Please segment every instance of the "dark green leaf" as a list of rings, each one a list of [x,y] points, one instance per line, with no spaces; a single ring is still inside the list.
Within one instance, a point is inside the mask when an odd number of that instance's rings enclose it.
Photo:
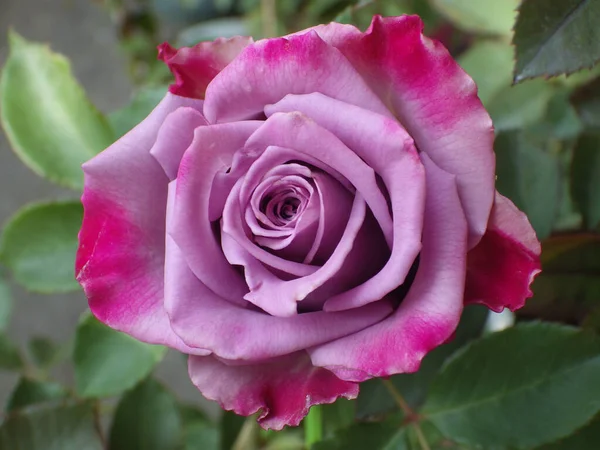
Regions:
[[[415,408],[421,405],[425,398],[426,394],[433,379],[446,359],[458,349],[471,340],[480,336],[483,330],[488,314],[487,308],[479,305],[470,305],[465,308],[454,338],[448,343],[439,347],[426,355],[421,364],[419,371],[413,374],[404,374],[396,375],[390,378],[395,387],[405,398],[411,407]],[[357,402],[357,417],[362,418],[379,415],[395,408],[396,406],[388,390],[379,379],[372,379],[361,384],[360,392]]]
[[[8,400],[6,410],[10,412],[32,405],[65,398],[68,394],[65,388],[61,385],[57,383],[34,380],[26,377],[22,377]]]
[[[20,354],[18,350],[14,344],[10,341],[6,335],[0,333],[0,370],[20,370],[23,366],[23,362]]]
[[[224,411],[221,420],[220,441],[221,443],[220,450],[230,450],[235,442],[246,420],[244,416],[239,416],[230,411]]]
[[[12,299],[10,289],[6,281],[0,278],[0,332],[5,331],[9,323],[12,307]]]
[[[496,185],[499,192],[512,200],[518,208],[525,212],[540,239],[547,237],[550,233],[557,214],[560,186],[558,158],[544,150],[544,145],[525,132],[515,131],[500,134],[495,141],[497,183]]]
[[[114,112],[109,115],[109,120],[115,132],[116,136],[120,137],[127,133],[149,115],[149,114],[167,94],[168,90],[168,86],[159,86],[155,87],[148,87],[140,89],[134,96],[130,104],[127,106]]]
[[[324,426],[324,432],[326,436],[333,433],[339,429],[347,427],[353,423],[356,412],[356,402],[353,400],[349,400],[341,398],[330,404],[321,405],[320,407],[322,411],[322,418]]]
[[[5,450],[102,450],[103,446],[95,428],[92,404],[77,404],[53,405],[28,408],[22,411],[13,413],[8,416],[0,428],[0,449]]]
[[[579,88],[573,92],[571,100],[577,112],[581,118],[585,126],[591,128],[600,128],[600,78],[596,78],[591,82]]]
[[[593,0],[563,0],[559,1],[535,0],[524,0],[519,9],[519,14],[515,27],[513,42],[516,48],[516,61],[514,81],[517,83],[529,78],[541,76],[552,76],[573,72],[586,67],[590,67],[600,60],[600,26],[600,2]]]
[[[123,333],[118,332],[106,326],[90,315],[86,315],[77,327],[74,352],[75,373],[77,392],[83,397],[104,397],[118,394],[132,387],[147,376],[164,355],[166,349],[160,346],[145,344]]]
[[[185,428],[183,437],[184,443],[184,450],[196,450],[200,449],[205,450],[219,450],[220,437],[218,428],[213,425],[205,423],[195,423]]]
[[[539,448],[536,450],[597,450],[600,446],[600,417],[597,417],[581,429],[577,431],[572,435],[557,442]]]
[[[543,242],[542,249],[542,272],[535,280],[533,286],[534,295],[518,313],[522,317],[534,317],[571,323],[580,324],[584,319],[590,310],[600,305],[600,235],[588,233],[556,236]]]
[[[572,161],[571,190],[573,198],[582,213],[587,227],[594,230],[600,223],[600,134],[587,133],[580,137],[575,147]]]
[[[335,436],[320,442],[312,446],[310,450],[409,450],[406,438],[406,429],[402,428],[400,419],[393,417],[384,422],[370,423],[359,423],[347,428],[340,430]]]
[[[333,19],[335,22],[355,25],[358,29],[366,30],[370,24],[374,15],[391,16],[413,13],[412,9],[408,2],[400,0],[392,2],[384,2],[369,0],[363,0],[348,6]],[[313,5],[319,5],[321,2],[313,2]]]
[[[82,89],[72,75],[68,61],[65,57],[51,52],[46,46],[29,42],[13,32],[9,34],[10,53],[0,79],[0,108],[2,125],[14,151],[33,171],[49,180],[74,189],[81,189],[83,185],[82,163],[89,159],[112,143],[113,133],[104,117],[90,102]]]
[[[600,408],[600,385],[597,381],[600,376],[600,339],[591,333],[585,333],[575,328],[545,323],[529,323],[491,334],[473,343],[455,355],[434,381],[423,412],[448,438],[461,443],[478,445],[486,449],[505,446],[531,448],[567,436],[592,418]]]
[[[109,450],[178,450],[182,443],[182,425],[178,406],[175,399],[161,384],[150,378],[141,383],[131,391],[125,394],[117,407],[110,433]]]
[[[438,11],[447,17],[459,27],[467,31],[478,33],[489,34],[507,35],[511,32],[516,16],[516,9],[519,4],[519,0],[504,0],[500,1],[494,0],[431,0]]]
[[[73,291],[79,288],[74,275],[74,261],[77,248],[77,234],[81,226],[83,210],[80,202],[67,202],[30,204],[19,211],[9,220],[0,238],[0,256],[7,267],[11,269],[16,281],[31,291],[44,293]]]
[[[53,341],[47,338],[39,337],[34,337],[29,341],[28,346],[29,354],[33,362],[38,368],[47,369],[57,362],[61,353],[61,348]]]

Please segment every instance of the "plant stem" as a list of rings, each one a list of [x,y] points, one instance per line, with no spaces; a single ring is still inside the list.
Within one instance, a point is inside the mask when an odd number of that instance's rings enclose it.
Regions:
[[[264,38],[273,37],[277,35],[277,19],[276,4],[276,0],[261,0],[261,10],[262,32]]]
[[[322,412],[321,407],[317,406],[313,406],[310,410],[308,416],[304,419],[305,441],[307,449],[310,449],[312,445],[322,440],[323,435]]]
[[[412,409],[394,385],[389,379],[383,379],[381,380],[388,390],[396,403],[403,412],[406,418],[404,423],[408,422],[415,430],[420,446],[422,450],[430,450],[430,447],[418,421],[418,416]]]

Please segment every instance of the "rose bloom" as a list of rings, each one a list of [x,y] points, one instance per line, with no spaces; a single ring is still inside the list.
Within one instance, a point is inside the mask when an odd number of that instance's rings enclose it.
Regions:
[[[159,105],[141,124],[85,165],[84,216],[75,271],[95,316],[107,325],[145,342],[166,345],[189,355],[189,376],[204,396],[243,416],[260,411],[261,426],[276,429],[300,423],[311,405],[334,402],[337,397],[356,398],[362,380],[416,371],[426,353],[452,338],[465,303],[482,303],[495,311],[519,309],[531,294],[529,285],[539,270],[540,245],[525,215],[496,191],[493,123],[478,98],[475,85],[440,43],[422,36],[423,23],[417,16],[375,18],[367,32],[333,22],[281,38],[254,41],[246,36],[219,40],[177,50],[164,43],[158,53],[177,79]]]

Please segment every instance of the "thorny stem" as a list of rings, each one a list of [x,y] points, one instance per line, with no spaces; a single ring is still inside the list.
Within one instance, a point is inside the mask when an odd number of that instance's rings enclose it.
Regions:
[[[406,418],[405,422],[409,423],[415,430],[418,440],[422,450],[430,450],[430,448],[426,438],[418,422],[418,416],[412,409],[400,393],[389,379],[383,379],[381,380],[392,396],[394,400],[403,412]]]

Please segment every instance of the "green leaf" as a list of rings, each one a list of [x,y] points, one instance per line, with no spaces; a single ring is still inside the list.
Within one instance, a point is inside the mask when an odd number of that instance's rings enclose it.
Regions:
[[[77,392],[83,397],[105,397],[118,394],[132,387],[148,375],[165,354],[166,348],[161,346],[145,344],[123,333],[118,332],[101,323],[91,315],[86,315],[77,327],[75,340],[74,353],[75,375]]]
[[[547,237],[550,233],[558,211],[560,184],[558,159],[544,149],[544,145],[525,132],[515,131],[500,133],[495,142],[497,181],[496,187],[500,193],[510,198],[518,208],[525,212],[540,239]]]
[[[353,423],[356,412],[356,402],[353,400],[348,400],[344,398],[341,398],[330,404],[319,405],[322,411],[322,418],[325,432],[325,436],[329,435],[342,428],[348,427]]]
[[[404,14],[416,13],[407,1],[398,0],[391,2],[385,2],[370,0],[362,0],[348,6],[336,16],[333,20],[335,22],[354,25],[362,30],[366,30],[370,24],[374,15],[391,16],[398,16]],[[322,2],[311,2],[311,6],[320,7]]]
[[[585,223],[589,229],[596,229],[600,224],[600,134],[594,133],[588,133],[581,136],[576,145],[573,154],[571,180],[571,192],[575,202],[582,213]]]
[[[534,280],[533,289],[534,295],[518,313],[522,317],[531,317],[542,318],[546,320],[557,320],[569,323],[581,323],[585,318],[590,310],[600,305],[600,235],[588,233],[584,234],[559,235],[546,240],[542,243],[542,273]]]
[[[183,450],[194,450],[198,449],[213,450],[220,450],[220,432],[219,428],[210,422],[202,411],[190,405],[179,405],[179,411],[183,427],[183,441],[184,443]]]
[[[45,293],[76,291],[80,287],[74,278],[74,261],[78,243],[77,236],[82,220],[83,210],[80,202],[76,201],[30,204],[19,211],[9,220],[0,237],[0,258],[12,272],[17,282],[32,291]]]
[[[179,33],[177,40],[177,47],[190,47],[204,41],[211,41],[221,37],[246,36],[251,34],[250,30],[246,21],[241,18],[235,17],[229,17],[205,21],[186,28]]]
[[[583,122],[586,127],[591,128],[600,128],[600,78],[596,78],[591,82],[580,87],[572,93],[572,103]]]
[[[452,21],[459,27],[467,31],[477,33],[501,35],[509,35],[515,22],[516,10],[519,4],[519,0],[504,0],[500,1],[494,0],[432,0],[432,3],[437,10]]]
[[[473,78],[478,88],[478,95],[484,105],[488,106],[498,95],[510,85],[512,78],[511,69],[513,62],[513,50],[509,44],[501,41],[482,40],[477,42],[472,46],[458,58],[459,65]]]
[[[33,362],[38,368],[47,369],[56,363],[61,355],[61,347],[51,340],[47,338],[39,337],[33,337],[28,343],[29,354]]]
[[[555,443],[543,446],[536,450],[597,450],[600,446],[600,416],[598,416],[588,424],[570,436]]]
[[[8,400],[6,409],[8,412],[18,410],[31,405],[61,399],[67,397],[68,393],[64,387],[57,383],[34,380],[26,377],[21,377],[16,387]]]
[[[103,446],[95,428],[92,404],[82,403],[84,404],[72,404],[52,405],[41,407],[34,407],[9,415],[0,428],[0,449],[15,450],[102,450]]]
[[[514,86],[507,86],[489,102],[487,106],[495,128],[496,133],[511,130],[524,128],[529,125],[535,124],[544,118],[550,101],[554,94],[554,90],[553,86],[546,82],[541,80],[533,80]]]
[[[0,370],[19,370],[23,367],[23,363],[22,358],[16,346],[10,341],[6,335],[0,333]]]
[[[333,437],[322,441],[312,446],[310,450],[409,450],[406,437],[406,429],[401,427],[401,420],[396,417],[392,417],[384,422],[372,423],[359,423],[347,428],[341,430]]]
[[[399,374],[390,378],[395,387],[404,397],[411,407],[416,408],[422,404],[429,389],[431,383],[446,359],[458,349],[470,341],[480,336],[483,330],[488,314],[488,309],[480,305],[468,305],[464,310],[454,338],[449,342],[435,349],[424,357],[418,372],[410,374]],[[388,390],[380,379],[372,379],[361,384],[360,391],[357,401],[357,418],[363,418],[376,416],[397,408]]]
[[[80,190],[83,186],[83,175],[80,165],[111,144],[114,136],[108,123],[103,116],[90,102],[72,74],[68,60],[64,56],[53,53],[45,46],[27,41],[14,32],[9,32],[10,53],[0,80],[0,120],[13,149],[25,164],[38,174],[61,185]]]
[[[157,86],[155,87],[145,87],[136,92],[130,104],[123,108],[113,112],[108,117],[110,122],[117,136],[120,137],[124,135],[146,118],[165,96],[168,91],[168,86]]]
[[[173,396],[158,382],[149,378],[124,395],[119,404],[116,411],[110,433],[109,450],[178,450],[182,443],[182,424],[177,403]]]
[[[10,321],[10,317],[12,309],[12,298],[11,294],[10,289],[6,281],[0,278],[0,332],[5,331],[8,326]]]
[[[600,408],[599,398],[600,394],[600,338],[571,327],[537,322],[516,326],[487,336],[471,344],[455,355],[434,381],[428,399],[422,412],[450,439],[458,442],[492,448],[505,446],[531,448],[568,435],[591,419]]]
[[[513,42],[516,48],[516,61],[514,79],[515,83],[538,76],[553,76],[577,71],[583,68],[590,68],[600,60],[600,26],[600,3],[595,0],[564,0],[553,2],[545,0],[524,0],[519,9],[519,15],[516,22]]]

